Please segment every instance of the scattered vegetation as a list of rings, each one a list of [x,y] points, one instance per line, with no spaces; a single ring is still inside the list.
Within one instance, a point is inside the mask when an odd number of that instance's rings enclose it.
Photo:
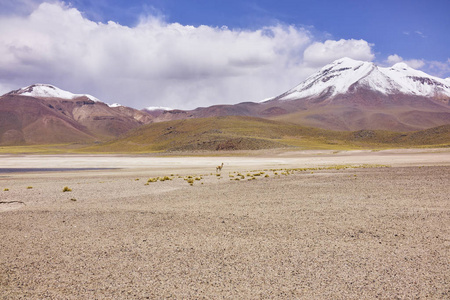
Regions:
[[[9,191],[9,188],[4,188],[4,191]]]
[[[320,167],[300,168],[288,168],[270,169],[266,169],[263,171],[257,170],[253,170],[245,172],[246,176],[240,172],[229,172],[229,181],[241,181],[246,179],[249,181],[257,180],[259,178],[280,178],[280,175],[287,176],[295,174],[299,172],[314,174],[315,171],[326,170],[340,170],[362,168],[385,168],[390,166],[377,164],[369,164],[353,165],[350,164],[346,165],[337,165]],[[171,181],[177,178],[186,181],[192,187],[196,181],[203,185],[205,183],[201,181],[206,177],[211,176],[222,180],[221,174],[209,173],[210,174],[198,175],[187,175],[183,177],[179,175],[164,176],[149,178],[147,181],[146,185],[157,182]],[[63,192],[72,191],[68,187],[64,187]],[[356,174],[349,176],[356,179],[357,175]],[[269,175],[269,171],[274,176]]]
[[[65,186],[62,191],[65,192],[70,192],[73,190],[69,188],[70,187]]]
[[[27,189],[33,189],[33,187],[32,186],[28,186]]]

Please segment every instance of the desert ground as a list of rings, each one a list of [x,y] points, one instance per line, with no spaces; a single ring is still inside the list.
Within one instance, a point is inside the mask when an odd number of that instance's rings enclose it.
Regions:
[[[450,299],[450,149],[401,149],[378,151],[266,151],[215,156],[77,155],[0,155],[0,299],[6,299],[276,299]],[[225,167],[217,173],[215,167],[223,162]]]

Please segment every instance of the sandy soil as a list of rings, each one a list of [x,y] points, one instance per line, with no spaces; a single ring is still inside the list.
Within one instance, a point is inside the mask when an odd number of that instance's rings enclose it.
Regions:
[[[256,157],[157,157],[131,156],[0,156],[0,168],[119,168],[110,170],[53,172],[0,173],[0,299],[105,299],[206,298],[245,299],[276,298],[324,299],[419,298],[450,299],[450,150],[395,150],[389,151],[263,153],[258,153]],[[357,166],[368,163],[373,166],[364,168],[330,169],[324,167],[343,164]],[[168,176],[173,179],[146,184],[148,178]],[[215,165],[226,163],[220,177],[215,175]],[[185,179],[189,174],[198,178],[191,187]],[[285,169],[310,168],[286,173]],[[71,192],[62,192],[65,186],[72,188]],[[246,178],[238,177],[238,171]]]

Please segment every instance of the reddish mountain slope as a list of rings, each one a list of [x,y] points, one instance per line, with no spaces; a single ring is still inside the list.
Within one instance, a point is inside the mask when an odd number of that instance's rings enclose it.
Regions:
[[[0,145],[61,143],[82,142],[114,138],[132,129],[151,122],[152,117],[145,113],[131,108],[121,107],[110,107],[106,104],[89,95],[79,95],[60,90],[50,85],[34,85],[23,89],[11,92],[0,97]]]

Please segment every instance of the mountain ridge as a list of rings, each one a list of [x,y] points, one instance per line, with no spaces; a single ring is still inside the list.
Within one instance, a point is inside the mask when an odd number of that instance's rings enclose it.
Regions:
[[[74,99],[78,98],[85,97],[92,101],[99,102],[100,100],[91,95],[87,94],[74,94],[70,92],[60,89],[50,84],[34,84],[29,86],[18,89],[19,90],[14,90],[4,95],[17,95],[28,96],[38,98],[57,98],[69,100],[70,99]]]
[[[342,58],[327,65],[295,87],[274,98],[281,100],[291,100],[311,97],[316,98],[327,94],[327,97],[332,97],[350,92],[354,92],[358,87],[367,88],[371,90],[379,92],[385,95],[394,94],[400,94],[447,99],[447,104],[450,97],[450,84],[447,80],[432,76],[420,71],[410,68],[406,63],[399,63],[387,68],[380,67],[370,62],[359,61],[348,58]]]

